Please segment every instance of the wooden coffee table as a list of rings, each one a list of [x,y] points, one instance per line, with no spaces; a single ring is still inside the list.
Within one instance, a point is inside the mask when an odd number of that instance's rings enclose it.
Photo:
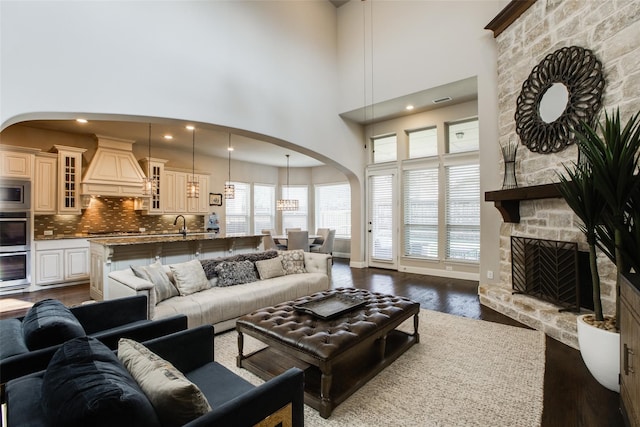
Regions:
[[[419,342],[418,324],[420,305],[406,298],[351,288],[340,288],[319,293],[259,310],[240,318],[235,326],[238,332],[238,350],[237,365],[248,370],[266,381],[294,366],[305,371],[305,403],[317,410],[323,418],[328,418],[338,405],[396,359],[414,344]],[[326,319],[297,310],[294,306],[336,295],[340,294],[350,298],[364,298],[364,305],[341,314],[334,318]],[[264,348],[247,355],[243,355],[244,333],[266,344]],[[398,326],[413,315],[413,334],[397,330]]]

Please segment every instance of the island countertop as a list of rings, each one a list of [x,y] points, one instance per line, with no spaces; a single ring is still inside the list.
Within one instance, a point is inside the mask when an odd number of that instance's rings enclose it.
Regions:
[[[258,239],[262,239],[263,235],[230,236],[213,233],[200,232],[198,233],[187,233],[186,237],[181,234],[143,235],[145,236],[124,236],[112,237],[94,238],[90,239],[90,243],[102,245],[107,247],[112,246],[123,246],[156,243],[187,242],[215,240]]]
[[[90,294],[91,298],[98,301],[120,297],[110,293],[108,285],[108,274],[113,271],[127,269],[136,265],[149,265],[156,262],[167,265],[189,261],[195,259],[211,259],[236,254],[256,251],[262,242],[264,235],[229,236],[222,234],[199,232],[193,232],[186,235],[178,234],[103,237],[88,239],[90,250]]]

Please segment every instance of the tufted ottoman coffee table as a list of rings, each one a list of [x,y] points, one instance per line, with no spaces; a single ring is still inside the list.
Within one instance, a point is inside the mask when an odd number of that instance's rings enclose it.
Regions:
[[[248,370],[266,381],[295,366],[305,371],[305,403],[317,410],[323,418],[328,418],[337,406],[382,370],[389,365],[414,344],[419,342],[418,326],[419,304],[406,298],[351,288],[340,288],[315,294],[255,311],[239,319],[236,324],[239,351],[237,365]],[[297,310],[293,306],[328,296],[336,293],[364,298],[365,304],[330,320],[325,320]],[[266,347],[247,355],[243,355],[244,333],[266,344]],[[413,334],[397,330],[398,326],[413,315]]]

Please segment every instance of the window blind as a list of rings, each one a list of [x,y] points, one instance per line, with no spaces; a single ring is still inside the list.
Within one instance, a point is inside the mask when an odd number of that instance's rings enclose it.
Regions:
[[[342,184],[315,185],[315,220],[316,228],[327,228],[336,230],[336,237],[341,238],[350,238],[351,234],[351,195],[349,183],[340,183]]]
[[[295,211],[282,211],[282,232],[288,228],[300,228],[303,230],[308,230],[308,186],[282,186],[282,197],[288,199],[297,199],[299,202],[299,208]]]
[[[254,184],[254,196],[253,200],[254,212],[254,232],[257,233],[264,229],[275,229],[275,186],[262,184]]]
[[[403,171],[403,206],[404,256],[438,258],[438,172],[437,166],[429,168],[407,170]]]
[[[469,165],[463,165],[449,166],[445,168],[447,193],[446,198],[446,259],[458,260],[479,261],[480,237],[480,176],[478,163]]]
[[[372,257],[377,260],[392,261],[394,252],[393,249],[393,237],[394,233],[393,226],[393,175],[372,175],[369,180],[370,191],[369,212],[371,247]]]
[[[234,199],[226,199],[225,213],[226,215],[225,222],[226,228],[225,233],[228,235],[248,235],[250,232],[250,219],[251,215],[250,194],[250,187],[248,183],[236,182],[231,182],[235,187],[235,195]]]

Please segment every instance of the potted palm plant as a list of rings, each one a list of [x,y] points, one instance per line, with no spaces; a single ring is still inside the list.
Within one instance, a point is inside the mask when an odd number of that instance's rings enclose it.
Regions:
[[[640,147],[640,130],[639,113],[634,114],[623,127],[621,123],[619,110],[610,115],[605,112],[605,121],[594,128],[583,123],[576,135],[582,161],[569,167],[565,166],[565,174],[560,176],[559,190],[571,208],[582,222],[581,229],[585,234],[589,248],[593,290],[594,314],[578,316],[578,339],[583,360],[594,377],[604,386],[615,391],[619,391],[618,377],[619,371],[619,302],[618,297],[621,277],[632,269],[640,273],[640,227],[638,223],[640,219],[640,176],[638,172],[638,158]],[[601,303],[600,282],[597,265],[596,246],[616,265],[616,311],[614,316],[604,316]]]

